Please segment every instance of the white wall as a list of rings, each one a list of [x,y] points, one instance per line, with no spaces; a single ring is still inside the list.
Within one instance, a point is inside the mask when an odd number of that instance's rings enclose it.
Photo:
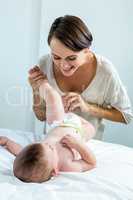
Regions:
[[[132,54],[133,50],[133,42],[132,38],[133,34],[133,14],[132,10],[133,6],[133,0],[111,0],[113,1],[105,0],[99,0],[101,1],[93,0],[94,1],[89,0],[79,1],[75,0],[71,1],[72,0],[58,0],[58,3],[51,0],[47,1],[48,2],[42,1],[42,8],[41,34],[40,51],[40,56],[49,51],[47,44],[47,37],[49,30],[51,24],[55,18],[62,15],[69,14],[76,15],[80,17],[85,21],[92,32],[94,36],[94,42],[92,48],[97,53],[105,56],[113,62],[116,67],[123,82],[127,88],[130,98],[133,105],[133,88],[132,83],[133,75],[133,58]],[[124,125],[117,123],[113,123],[111,122],[107,125],[104,136],[104,140],[128,145],[133,147],[133,123],[129,125]]]
[[[12,0],[14,1],[6,0],[0,2],[0,72],[0,127],[3,128],[19,129],[24,130],[34,130],[34,121],[33,114],[30,108],[30,91],[27,80],[28,75],[27,71],[32,64],[37,62],[39,46],[40,24],[40,17],[41,1],[39,0],[35,1],[31,0]]]

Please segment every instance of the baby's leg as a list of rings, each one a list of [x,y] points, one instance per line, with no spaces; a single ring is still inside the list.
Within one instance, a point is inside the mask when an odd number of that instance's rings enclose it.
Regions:
[[[41,85],[39,89],[40,93],[40,95],[46,102],[46,118],[47,122],[51,124],[52,122],[56,120],[58,121],[62,121],[64,118],[64,109],[61,97],[55,89],[51,87],[47,80],[45,80]]]
[[[84,119],[85,118],[80,117],[80,118],[84,132],[84,137],[83,137],[86,142],[92,138],[94,137],[96,132],[94,127],[91,123]]]

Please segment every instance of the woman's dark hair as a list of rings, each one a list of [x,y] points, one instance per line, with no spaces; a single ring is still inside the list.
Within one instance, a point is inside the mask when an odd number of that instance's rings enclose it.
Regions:
[[[61,41],[65,46],[74,51],[79,51],[85,48],[89,48],[91,45],[93,38],[91,33],[83,21],[79,18],[75,16],[67,15],[66,15],[63,17],[56,18],[51,27],[50,30],[48,37],[48,43],[50,46],[50,43],[53,37],[54,37]]]

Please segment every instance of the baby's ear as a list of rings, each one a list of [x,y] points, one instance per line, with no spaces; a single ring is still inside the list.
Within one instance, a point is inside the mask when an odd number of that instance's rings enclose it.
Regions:
[[[52,176],[58,176],[59,174],[59,170],[56,168],[54,168],[52,172]]]

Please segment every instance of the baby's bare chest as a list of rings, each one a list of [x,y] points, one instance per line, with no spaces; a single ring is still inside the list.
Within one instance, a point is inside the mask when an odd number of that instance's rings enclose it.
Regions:
[[[74,159],[74,155],[73,151],[69,148],[64,146],[61,144],[59,144],[59,153],[60,151],[59,155],[60,161],[65,162],[66,162],[66,161],[71,159],[72,161]]]
[[[76,150],[72,149],[69,148],[64,146],[61,144],[60,144],[58,148],[59,148],[59,153],[60,151],[59,155],[60,163],[62,167],[62,169],[66,168],[68,162],[74,160],[74,159],[78,159],[79,158],[79,154]]]

